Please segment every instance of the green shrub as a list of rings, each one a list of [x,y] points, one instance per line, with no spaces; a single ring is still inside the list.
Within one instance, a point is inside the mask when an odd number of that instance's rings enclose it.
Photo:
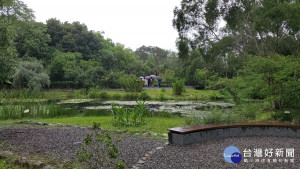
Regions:
[[[173,94],[177,95],[181,95],[184,91],[185,93],[185,87],[184,80],[176,80],[173,84],[172,82]]]
[[[122,86],[121,81],[120,83],[120,78],[121,78],[126,74],[122,71],[117,71],[115,72],[111,70],[106,74],[105,74],[103,78],[101,80],[101,86],[103,86],[107,88],[121,88]]]
[[[244,121],[244,119],[240,117],[238,113],[228,110],[215,108],[210,110],[205,109],[205,112],[194,112],[191,117],[187,117],[185,120],[188,125],[193,124],[216,124],[233,123],[240,122]]]
[[[126,93],[124,96],[124,100],[137,100],[139,97],[140,96],[136,93]]]
[[[152,99],[151,98],[146,92],[142,92],[141,94],[140,92],[139,99],[140,100],[144,100],[142,101],[148,100]]]
[[[222,122],[222,111],[218,111],[217,110],[207,113],[203,120],[204,124],[221,124]]]
[[[297,57],[287,56],[282,56],[277,54],[273,54],[267,57],[254,56],[248,57],[248,62],[244,68],[240,72],[240,77],[247,85],[239,92],[248,91],[248,95],[252,98],[264,98],[271,103],[273,109],[296,108],[299,106],[300,98],[300,73],[300,61]]]
[[[81,89],[79,90],[75,90],[74,93],[74,97],[77,98],[85,98],[87,94],[85,89]]]
[[[235,112],[239,114],[243,117],[247,119],[248,120],[255,120],[257,117],[257,115],[262,113],[263,105],[259,103],[245,103],[234,107],[233,110]]]
[[[115,94],[111,97],[114,99],[121,99],[122,96],[118,93]]]
[[[195,73],[196,87],[198,89],[205,89],[207,87],[208,83],[207,80],[208,82],[207,77],[208,79],[207,75],[207,73],[208,75],[207,70],[203,69],[196,69]]]
[[[161,90],[162,93],[166,92],[166,90],[167,89],[163,88]]]
[[[176,78],[175,77],[175,71],[171,69],[166,69],[164,73],[161,74],[162,80],[163,78],[163,83],[167,85],[168,86],[174,82],[175,82]]]
[[[92,129],[96,130],[99,129],[100,129],[101,123],[93,122]]]
[[[138,78],[135,77],[137,76],[131,75],[125,75],[124,77],[120,78],[120,82],[122,85],[122,86],[126,92],[141,92],[143,88],[144,84],[145,83]]]
[[[88,97],[93,99],[98,98],[100,97],[98,93],[97,94],[97,89],[95,88],[90,88],[90,90],[88,92]]]
[[[0,160],[0,169],[17,169],[17,167],[13,167],[8,163],[5,161]]]
[[[218,92],[211,92],[211,93],[209,97],[210,100],[219,100],[224,99],[224,96],[222,95]]]
[[[164,94],[161,93],[159,97],[160,102],[161,101],[163,101],[167,100],[167,99]]]
[[[109,99],[109,94],[105,91],[101,92],[100,91],[99,97],[104,100]]]
[[[45,87],[49,87],[50,85],[50,78],[46,72],[45,73],[44,68],[40,63],[36,62],[32,62],[24,61],[22,63],[21,61],[18,67],[17,66],[16,72],[13,77],[13,83],[14,87],[19,88],[17,89],[26,88],[32,90],[36,90],[38,91]]]
[[[281,111],[277,111],[276,113],[275,111],[272,115],[273,118],[278,121],[283,122],[292,122],[293,118],[292,113],[285,113]]]

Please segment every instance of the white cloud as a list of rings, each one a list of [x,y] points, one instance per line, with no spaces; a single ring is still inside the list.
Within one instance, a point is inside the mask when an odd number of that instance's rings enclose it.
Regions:
[[[90,30],[99,31],[104,31],[106,37],[110,38],[115,42],[121,43],[134,50],[142,45],[151,46],[157,46],[166,49],[176,50],[175,41],[178,36],[176,30],[172,27],[173,11],[174,7],[179,5],[181,0],[87,0],[83,1],[75,0],[23,0],[29,7],[35,11],[36,20],[45,23],[47,19],[56,18],[63,22],[68,21],[68,22],[79,21],[87,25]]]

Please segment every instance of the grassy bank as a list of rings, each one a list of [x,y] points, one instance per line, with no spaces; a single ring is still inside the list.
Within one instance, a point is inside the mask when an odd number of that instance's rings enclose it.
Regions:
[[[173,94],[172,90],[150,89],[146,89],[142,92],[138,93],[132,92],[126,92],[122,90],[100,90],[92,89],[88,92],[84,89],[78,89],[76,90],[61,91],[55,90],[51,90],[38,92],[34,92],[23,90],[2,90],[0,93],[0,102],[4,103],[9,102],[31,102],[51,100],[69,99],[73,99],[96,98],[107,100],[134,100],[138,99],[145,100],[207,100],[205,101],[212,100],[220,100],[226,97],[216,90],[203,90],[187,89],[182,95],[178,96]]]
[[[159,117],[147,117],[146,120],[146,124],[144,125],[132,127],[128,127],[116,126],[113,125],[113,117],[111,116],[102,116],[100,117],[70,117],[60,118],[38,119],[27,119],[25,120],[41,121],[39,122],[53,123],[70,124],[76,126],[87,126],[91,127],[94,123],[100,123],[100,127],[103,129],[108,130],[117,130],[133,132],[149,131],[161,134],[166,133],[168,132],[168,128],[176,127],[181,126],[185,126],[186,124],[184,120],[184,118],[177,117],[175,116],[171,118]],[[1,122],[2,123],[13,122],[18,122],[21,120],[6,120]]]

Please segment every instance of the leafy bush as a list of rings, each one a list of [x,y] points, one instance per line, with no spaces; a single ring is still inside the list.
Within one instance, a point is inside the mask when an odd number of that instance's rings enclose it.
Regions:
[[[217,86],[221,87],[222,85],[222,89],[224,86],[224,90],[228,92],[232,96],[234,101],[236,104],[240,104],[241,102],[241,96],[243,93],[243,89],[245,89],[247,85],[246,84],[240,77],[235,77],[237,78],[230,79],[224,78],[220,78],[217,83]]]
[[[100,91],[99,97],[104,100],[109,99],[109,95],[106,91],[102,91],[101,93]]]
[[[175,82],[176,78],[175,77],[175,71],[171,69],[166,69],[164,73],[161,74],[161,76],[163,80],[164,83],[169,86],[171,84],[174,82]]]
[[[80,149],[76,152],[79,162],[84,166],[82,167],[90,169],[107,168],[115,168],[124,169],[126,165],[122,162],[121,162],[119,157],[118,156],[119,152],[119,148],[117,147],[116,143],[118,139],[115,139],[110,133],[102,131],[103,132],[99,132],[89,133],[84,140],[84,142]]]
[[[141,94],[140,92],[139,100],[144,100],[142,101],[149,100],[152,98],[145,92],[142,92]]]
[[[121,77],[124,77],[125,73],[123,71],[119,71],[115,72],[116,71],[111,71],[108,73],[102,78],[101,83],[104,87],[111,88],[120,88],[122,87],[121,80],[120,82]]]
[[[262,113],[263,105],[259,103],[245,103],[234,107],[233,110],[235,112],[238,114],[239,114],[245,118],[245,119],[250,120],[254,120],[258,117],[256,116]]]
[[[101,123],[93,122],[92,129],[95,130],[100,129]]]
[[[196,89],[205,89],[207,85],[208,81],[207,83],[207,71],[203,69],[196,69],[195,75],[196,83]]]
[[[295,108],[299,105],[300,101],[300,64],[300,60],[295,57],[276,55],[277,54],[266,57],[249,57],[247,65],[243,69],[240,73],[243,81],[248,85],[245,88],[249,90],[249,94],[247,94],[253,98],[257,98],[261,97],[272,103],[272,108],[278,109],[287,108]],[[254,91],[256,93],[250,93]]]
[[[203,120],[204,124],[221,124],[222,122],[222,111],[219,111],[215,109],[214,111],[207,113]]]
[[[139,97],[140,96],[136,93],[126,93],[124,96],[124,100],[137,100]]]
[[[98,98],[99,98],[104,100],[109,99],[110,96],[109,95],[106,91],[98,92],[98,87],[94,88],[90,88],[90,90],[88,92],[88,97],[93,99]]]
[[[87,94],[85,89],[81,89],[79,90],[75,90],[74,93],[75,98],[82,98],[86,97]]]
[[[16,72],[13,77],[13,83],[14,87],[19,88],[27,88],[31,90],[39,90],[45,87],[49,87],[50,85],[50,78],[46,72],[45,72],[43,67],[40,63],[36,62],[31,62],[25,61],[20,63],[16,70]]]
[[[93,99],[98,98],[100,97],[98,93],[97,94],[97,89],[95,88],[90,88],[90,90],[88,92],[88,97]]]
[[[121,78],[120,77],[120,82],[125,91],[130,92],[141,92],[143,88],[144,84],[145,83],[138,78],[135,77],[137,76],[131,75],[126,75]]]
[[[279,112],[274,112],[272,115],[272,117],[276,120],[280,121],[281,122],[292,122],[293,118],[292,113],[285,113],[281,111],[280,112],[278,111]]]
[[[8,163],[5,161],[0,160],[0,169],[17,169],[17,167],[13,167]]]
[[[113,94],[112,98],[115,99],[121,99],[122,96],[118,93],[114,94]]]
[[[159,97],[160,102],[161,101],[163,101],[167,100],[167,99],[164,94],[161,93]]]
[[[176,95],[181,95],[184,91],[185,93],[185,87],[184,80],[176,80],[173,84],[172,82],[173,93]]]
[[[163,88],[161,90],[162,93],[166,92],[166,90],[167,89]]]
[[[205,115],[203,119],[203,123],[206,124],[217,124],[228,123],[232,123],[241,122],[240,116],[236,114],[237,113],[231,111],[227,111],[222,109],[215,108],[206,114]]]

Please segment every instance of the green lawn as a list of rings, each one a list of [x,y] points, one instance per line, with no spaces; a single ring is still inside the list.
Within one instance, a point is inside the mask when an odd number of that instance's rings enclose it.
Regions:
[[[168,128],[176,127],[180,126],[184,126],[185,124],[184,118],[175,117],[171,118],[156,117],[146,118],[146,120],[147,124],[141,126],[135,127],[131,127],[113,126],[113,117],[111,116],[102,116],[100,117],[75,117],[65,118],[43,119],[35,119],[35,121],[40,121],[50,123],[58,123],[75,125],[80,126],[92,126],[93,122],[98,123],[100,123],[101,128],[108,130],[127,130],[131,132],[148,131],[150,131],[162,134],[168,132]]]
[[[162,117],[147,117],[146,120],[146,124],[141,126],[134,127],[130,127],[114,126],[113,123],[113,117],[111,116],[102,116],[100,117],[70,117],[60,118],[38,119],[21,119],[24,120],[30,120],[44,122],[49,123],[53,123],[70,124],[76,126],[87,126],[91,127],[93,124],[93,122],[102,124],[100,126],[100,127],[107,130],[119,130],[132,132],[149,131],[161,134],[166,133],[168,133],[168,128],[178,127],[181,126],[185,126],[186,124],[184,118],[177,117],[175,116],[170,118]],[[1,122],[0,123],[14,122],[20,121],[22,120],[6,120]]]

